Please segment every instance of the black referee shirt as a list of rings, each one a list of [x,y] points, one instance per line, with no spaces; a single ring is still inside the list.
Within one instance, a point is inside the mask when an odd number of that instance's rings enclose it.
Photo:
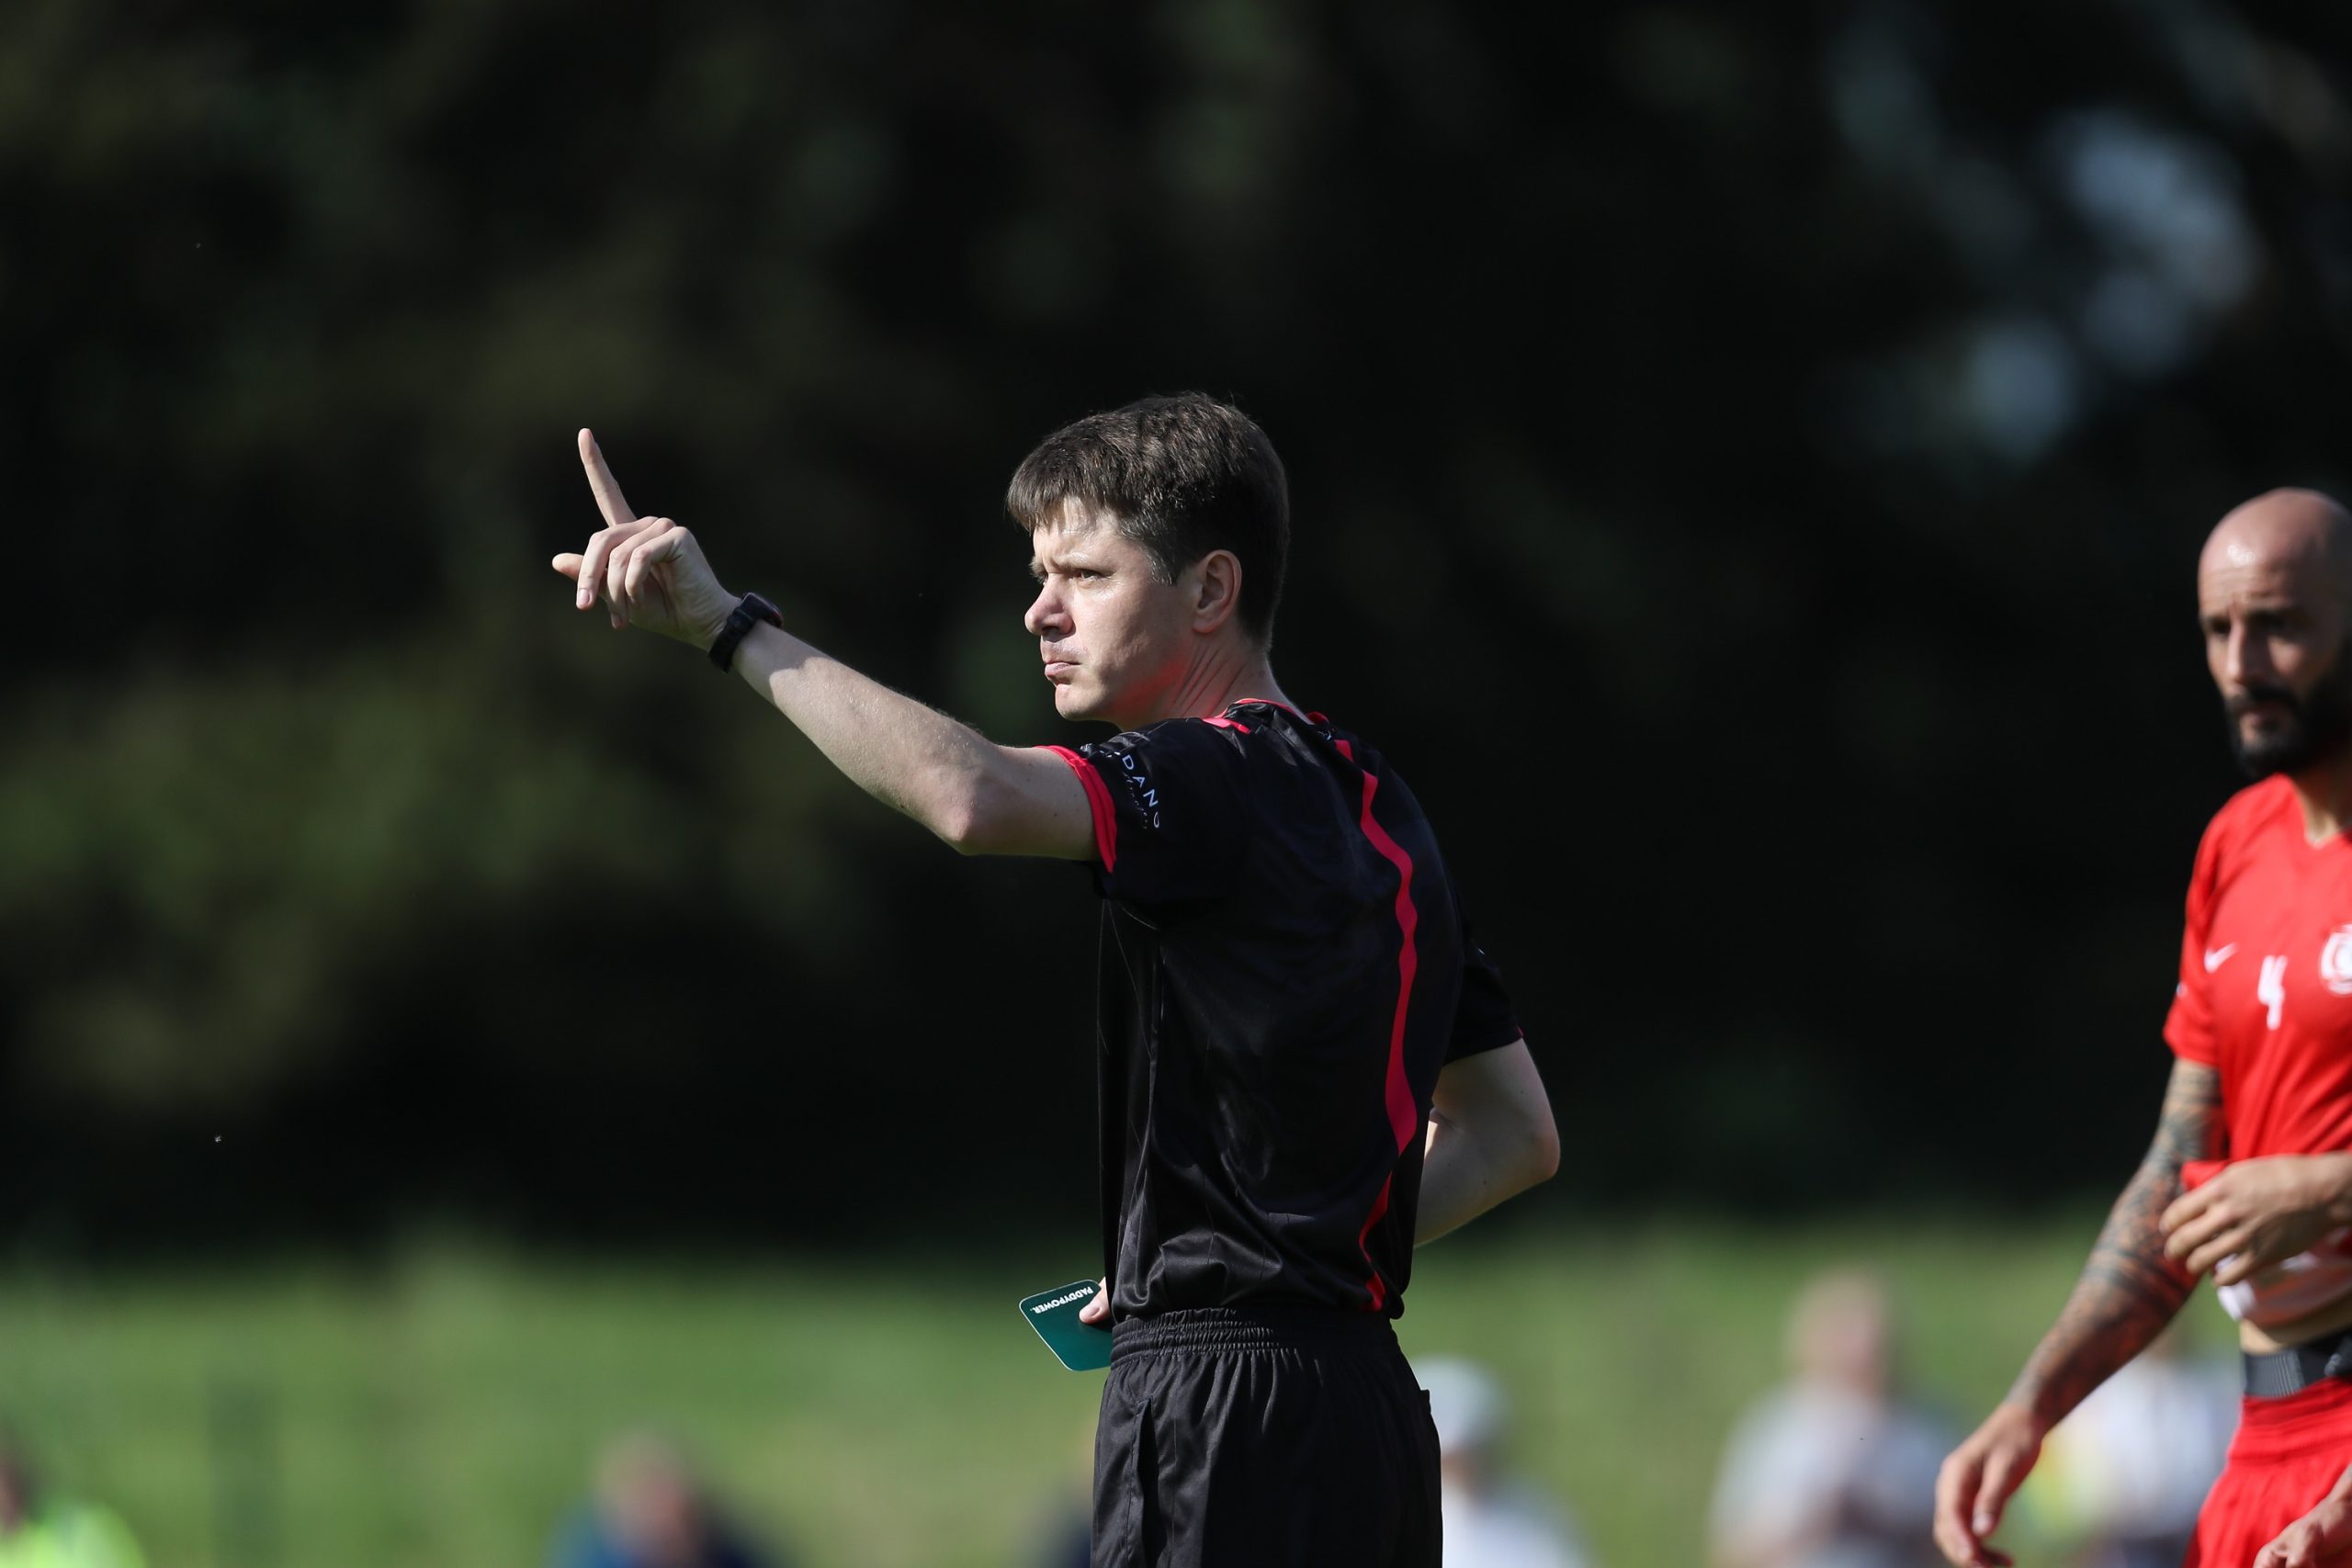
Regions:
[[[1397,1315],[1409,1273],[1427,1115],[1439,1069],[1449,1060],[1510,1043],[1521,1035],[1497,970],[1474,943],[1431,829],[1412,793],[1374,750],[1322,718],[1266,701],[1241,701],[1216,718],[1167,720],[1063,753],[1087,788],[1096,835],[1095,881],[1103,898],[1098,1006],[1102,1211],[1115,1316],[1191,1308],[1291,1302]]]

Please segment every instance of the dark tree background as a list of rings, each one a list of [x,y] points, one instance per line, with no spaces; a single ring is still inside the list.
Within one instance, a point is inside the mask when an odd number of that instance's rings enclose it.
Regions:
[[[1060,739],[1024,636],[1025,550],[999,507],[1012,467],[1054,424],[1147,391],[1197,387],[1238,398],[1287,456],[1300,527],[1278,656],[1287,688],[1376,739],[1413,776],[1517,993],[1570,1143],[1554,1207],[2034,1201],[2113,1184],[2151,1124],[2183,886],[2199,828],[2233,785],[2191,622],[2195,547],[2229,504],[2279,482],[2341,487],[2352,315],[2352,85],[2335,11],[2176,1],[2014,5],[1154,5],[113,4],[23,0],[0,10],[0,445],[8,560],[0,744],[0,1221],[21,1247],[361,1239],[423,1213],[566,1237],[768,1240],[1082,1222],[1090,1208],[1091,898],[1069,867],[962,862],[836,780],[790,729],[686,652],[575,615],[545,561],[595,525],[571,437],[594,423],[636,502],[695,525],[730,586],[763,588],[827,649],[1012,740]]]

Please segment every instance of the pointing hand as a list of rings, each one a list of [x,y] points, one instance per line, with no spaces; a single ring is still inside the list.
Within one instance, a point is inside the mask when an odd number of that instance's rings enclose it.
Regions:
[[[578,438],[582,461],[605,525],[591,536],[584,552],[559,554],[551,562],[553,569],[575,583],[575,605],[584,611],[603,599],[614,628],[632,626],[707,649],[737,602],[718,581],[693,535],[670,518],[635,516],[589,430],[582,428]]]

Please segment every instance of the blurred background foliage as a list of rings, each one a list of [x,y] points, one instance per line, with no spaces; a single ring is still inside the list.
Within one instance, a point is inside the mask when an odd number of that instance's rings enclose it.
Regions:
[[[1036,437],[1090,409],[1188,386],[1237,397],[1286,455],[1300,527],[1278,659],[1288,689],[1379,741],[1416,782],[1517,996],[1568,1133],[1567,1176],[1539,1201],[1807,1211],[1902,1200],[2016,1203],[2119,1181],[2154,1116],[2181,893],[2199,828],[2233,784],[2190,625],[2194,549],[2226,506],[2274,483],[2345,487],[2345,379],[2352,337],[2352,122],[2338,11],[2171,0],[2038,5],[1628,3],[1476,11],[1430,3],[588,5],[16,2],[0,9],[0,467],[14,495],[0,751],[0,1223],[33,1250],[366,1240],[430,1213],[541,1237],[757,1242],[1087,1224],[1091,1201],[1091,897],[1068,867],[965,863],[839,783],[792,732],[687,653],[575,615],[545,561],[595,525],[571,436],[594,424],[637,505],[693,524],[732,588],[762,588],[820,645],[1009,740],[1062,739],[1018,623],[1028,584],[1001,487]]]

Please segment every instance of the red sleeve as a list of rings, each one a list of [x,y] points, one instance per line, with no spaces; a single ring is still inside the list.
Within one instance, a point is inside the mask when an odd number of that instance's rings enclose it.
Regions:
[[[1093,767],[1075,750],[1057,745],[1050,745],[1044,748],[1061,758],[1079,778],[1088,799],[1097,855],[1105,871],[1115,871],[1117,837],[1115,814],[1105,784]]]
[[[2215,886],[2218,883],[2225,812],[2210,823],[2199,849],[2188,893],[2176,995],[2164,1027],[2164,1037],[2177,1057],[2210,1066],[2219,1064],[2210,996],[2211,980],[2204,962]]]
[[[1106,897],[1136,905],[1159,905],[1216,897],[1228,891],[1252,829],[1255,814],[1240,776],[1240,746],[1249,731],[1238,726],[1175,718],[1071,749],[1049,746],[1076,773],[1086,792],[1092,824],[1098,889]]]

